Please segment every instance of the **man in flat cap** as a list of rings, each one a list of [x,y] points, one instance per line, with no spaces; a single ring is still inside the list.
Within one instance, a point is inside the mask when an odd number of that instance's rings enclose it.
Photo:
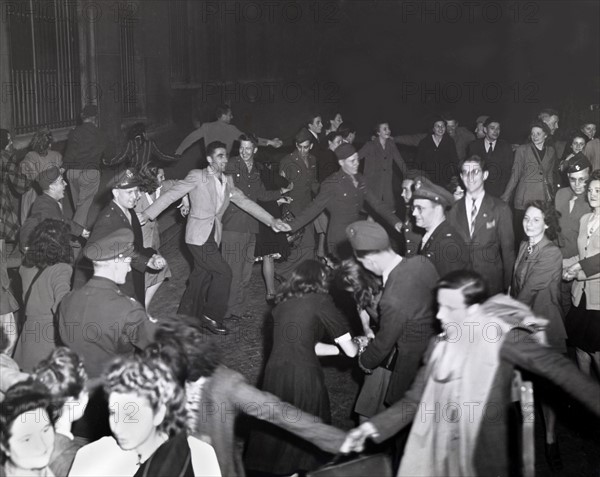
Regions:
[[[370,190],[366,186],[364,177],[358,173],[359,161],[359,156],[353,145],[345,143],[341,145],[334,151],[341,169],[332,174],[322,183],[320,192],[314,200],[290,223],[293,233],[313,221],[325,208],[329,213],[330,218],[327,230],[327,238],[328,248],[334,256],[341,259],[347,258],[352,255],[352,250],[346,236],[346,227],[360,219],[365,203],[372,207],[376,213],[386,220],[393,227],[400,231],[402,224],[401,220],[394,215],[393,209],[381,200]]]
[[[100,179],[100,165],[103,157],[111,157],[108,138],[97,126],[98,109],[96,105],[87,104],[81,113],[82,124],[74,128],[69,134],[65,154],[63,160],[63,165],[67,170],[67,176],[75,209],[73,220],[85,227],[89,227],[88,218],[88,213],[94,198],[99,189]]]
[[[290,227],[279,219],[276,219],[250,199],[234,185],[233,178],[225,174],[228,157],[225,143],[216,141],[207,145],[207,159],[210,165],[204,169],[192,169],[184,179],[176,181],[174,185],[140,215],[142,221],[153,220],[172,203],[188,193],[191,207],[188,218],[185,239],[194,261],[188,285],[181,299],[178,313],[194,316],[210,331],[217,334],[227,334],[228,330],[223,322],[228,304],[232,274],[231,269],[219,250],[222,233],[222,217],[231,202],[260,221],[268,225],[276,232],[289,231]]]
[[[586,188],[592,168],[590,161],[583,153],[579,152],[569,159],[565,169],[570,187],[559,188],[555,197],[555,207],[560,214],[559,223],[561,231],[559,235],[559,245],[564,261],[579,254],[577,243],[580,226],[580,220],[583,215],[590,212],[590,206],[586,199]],[[562,281],[562,306],[565,316],[571,306],[571,282]]]
[[[418,252],[419,255],[427,257],[434,264],[439,275],[443,276],[452,271],[467,268],[468,254],[465,243],[454,228],[446,219],[446,212],[454,202],[454,196],[444,188],[426,180],[413,194],[412,199],[413,214],[417,226],[425,230]]]
[[[20,245],[22,250],[25,250],[30,235],[34,228],[42,221],[46,219],[55,219],[69,224],[73,236],[78,237],[89,238],[90,232],[86,229],[72,220],[66,218],[64,214],[62,202],[65,193],[66,183],[59,168],[55,166],[51,167],[39,173],[37,180],[42,194],[37,197],[33,204],[29,215],[20,230]]]
[[[316,174],[317,170],[316,158],[311,153],[313,146],[314,135],[303,127],[295,136],[296,150],[282,158],[279,167],[280,175],[293,184],[293,190],[286,194],[293,200],[288,206],[290,212],[297,217],[307,208],[318,191],[319,187]],[[299,244],[294,248],[286,261],[277,264],[276,271],[285,278],[289,277],[297,265],[305,260],[314,258],[315,240],[315,232],[313,224],[305,228]]]
[[[430,261],[422,257],[403,258],[391,249],[388,234],[379,224],[369,221],[359,221],[347,226],[346,233],[358,261],[368,270],[382,278],[384,289],[379,305],[379,330],[365,350],[359,352],[358,362],[361,369],[369,371],[391,360],[394,362],[391,379],[385,396],[382,400],[386,406],[390,406],[403,397],[415,377],[429,340],[436,332],[435,315],[433,309],[433,291],[439,275]],[[396,454],[400,456],[406,434],[397,441]],[[393,353],[398,355],[394,358],[389,357]]]
[[[498,198],[488,193],[485,188],[485,183],[488,176],[487,164],[484,158],[474,155],[459,163],[459,169],[460,177],[465,186],[466,192],[465,196],[456,202],[448,213],[448,220],[454,227],[468,247],[468,268],[477,272],[485,279],[492,295],[505,292],[510,285],[515,258],[512,214],[509,206]]]
[[[123,227],[95,240],[89,239],[82,253],[93,263],[94,275],[82,288],[71,292],[64,297],[59,307],[59,331],[62,341],[82,357],[89,377],[96,378],[100,376],[106,363],[118,355],[132,355],[136,349],[144,349],[154,338],[154,325],[148,318],[142,305],[134,299],[123,294],[118,286],[125,283],[126,277],[131,269],[132,258],[135,254],[134,245],[134,236],[130,228]]]
[[[95,242],[123,227],[128,228],[132,233],[134,237],[133,241],[135,253],[132,258],[131,264],[132,272],[121,286],[121,290],[127,295],[136,299],[143,305],[145,304],[145,272],[147,268],[158,270],[162,269],[166,264],[165,259],[152,248],[143,246],[143,234],[139,220],[133,209],[139,197],[139,189],[140,179],[138,174],[133,169],[126,169],[115,176],[111,183],[113,200],[101,211],[91,232],[90,241]]]

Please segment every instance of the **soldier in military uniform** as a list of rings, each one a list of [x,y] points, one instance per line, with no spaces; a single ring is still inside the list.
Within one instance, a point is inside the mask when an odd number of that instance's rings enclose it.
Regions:
[[[315,158],[310,152],[313,147],[313,134],[303,127],[295,137],[296,150],[283,158],[279,165],[280,174],[295,186],[287,195],[293,200],[289,205],[289,210],[294,216],[298,216],[307,208],[318,191],[319,187],[316,176],[317,167]],[[276,272],[287,279],[297,265],[306,259],[314,258],[315,240],[313,225],[305,228],[300,242],[290,255],[286,261],[277,265]]]
[[[394,215],[392,208],[376,197],[374,193],[367,188],[363,176],[357,172],[359,164],[359,156],[352,144],[342,144],[334,151],[341,169],[331,175],[323,182],[320,193],[308,207],[291,223],[292,231],[298,230],[313,220],[325,209],[330,213],[330,219],[327,234],[328,249],[338,258],[346,258],[352,255],[352,250],[346,236],[346,227],[360,219],[365,203],[400,232],[402,221]]]
[[[106,363],[116,356],[133,354],[136,349],[144,349],[153,339],[155,325],[149,320],[143,306],[133,298],[127,296],[119,289],[119,285],[123,284],[129,271],[134,253],[134,236],[129,228],[122,228],[95,241],[88,241],[82,253],[94,264],[94,275],[81,289],[72,291],[63,298],[59,311],[59,331],[62,342],[83,357],[86,370],[90,378],[95,378],[100,376]]]
[[[426,257],[431,260],[440,276],[444,276],[450,272],[466,268],[468,263],[468,250],[465,243],[454,228],[446,219],[446,209],[450,207],[454,201],[453,195],[444,188],[430,182],[426,181],[413,193],[413,213],[418,227],[422,227],[425,231],[418,254]]]
[[[139,190],[140,178],[130,169],[126,169],[115,177],[112,183],[112,190],[113,200],[103,209],[94,225],[89,241],[95,242],[115,231],[124,227],[131,230],[134,237],[133,241],[135,252],[131,261],[132,272],[121,287],[122,291],[129,296],[136,298],[141,304],[145,304],[145,272],[147,267],[157,270],[163,269],[167,261],[152,248],[143,246],[143,234],[139,220],[133,209],[139,197]]]

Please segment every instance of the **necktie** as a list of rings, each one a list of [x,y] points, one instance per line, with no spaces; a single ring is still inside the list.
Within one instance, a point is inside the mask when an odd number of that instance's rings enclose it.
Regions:
[[[471,221],[470,224],[470,235],[472,238],[474,231],[476,218],[477,212],[476,199],[472,199]]]
[[[494,146],[493,148],[493,143],[489,142],[488,144],[488,148],[487,152],[489,153],[493,152]]]

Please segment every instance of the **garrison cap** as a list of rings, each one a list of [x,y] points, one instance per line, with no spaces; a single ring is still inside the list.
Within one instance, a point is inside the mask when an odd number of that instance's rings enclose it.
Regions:
[[[61,171],[57,166],[53,165],[40,172],[37,178],[37,181],[42,191],[48,190],[49,186],[53,183],[61,176]]]
[[[303,128],[296,134],[295,139],[296,144],[300,144],[306,141],[312,141],[314,137],[308,130],[307,128]]]
[[[372,221],[358,221],[349,225],[346,229],[346,234],[352,246],[355,251],[384,250],[389,248],[390,246],[389,236],[383,227],[377,223]]]
[[[344,160],[350,157],[357,152],[355,148],[351,144],[347,143],[343,143],[336,148],[334,152],[338,160]]]
[[[583,153],[579,152],[567,161],[566,170],[567,174],[580,172],[588,167],[591,173],[592,167],[591,163],[589,160]]]
[[[100,261],[117,260],[132,256],[134,252],[134,238],[133,231],[128,228],[121,228],[104,237],[99,238],[93,242],[89,241],[83,249],[83,253],[85,257],[93,261]]]
[[[415,190],[412,197],[413,199],[426,199],[446,207],[451,206],[454,202],[454,198],[452,194],[444,188],[429,181],[424,181],[420,187]]]

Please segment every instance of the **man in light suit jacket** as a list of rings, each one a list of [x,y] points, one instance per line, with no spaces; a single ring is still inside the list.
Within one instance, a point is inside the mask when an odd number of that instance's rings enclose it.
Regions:
[[[248,198],[235,186],[232,178],[224,174],[228,159],[226,145],[218,140],[207,145],[207,159],[210,165],[205,169],[192,169],[184,179],[177,181],[173,187],[165,193],[140,215],[143,224],[149,219],[153,220],[173,202],[189,193],[190,207],[185,239],[194,260],[193,269],[190,275],[188,285],[180,302],[179,313],[198,317],[211,333],[226,334],[227,330],[222,322],[226,312],[232,275],[231,270],[223,258],[219,250],[222,231],[222,217],[229,205],[230,201],[260,221],[272,227],[274,231],[290,231],[289,226],[278,219],[274,219],[269,213]]]
[[[461,178],[465,185],[466,193],[464,197],[454,204],[447,217],[448,221],[453,225],[467,245],[469,250],[469,259],[468,268],[477,272],[483,276],[489,288],[492,295],[506,291],[510,286],[515,258],[512,214],[507,204],[487,192],[484,186],[489,174],[485,160],[478,156],[471,156],[459,164]]]

